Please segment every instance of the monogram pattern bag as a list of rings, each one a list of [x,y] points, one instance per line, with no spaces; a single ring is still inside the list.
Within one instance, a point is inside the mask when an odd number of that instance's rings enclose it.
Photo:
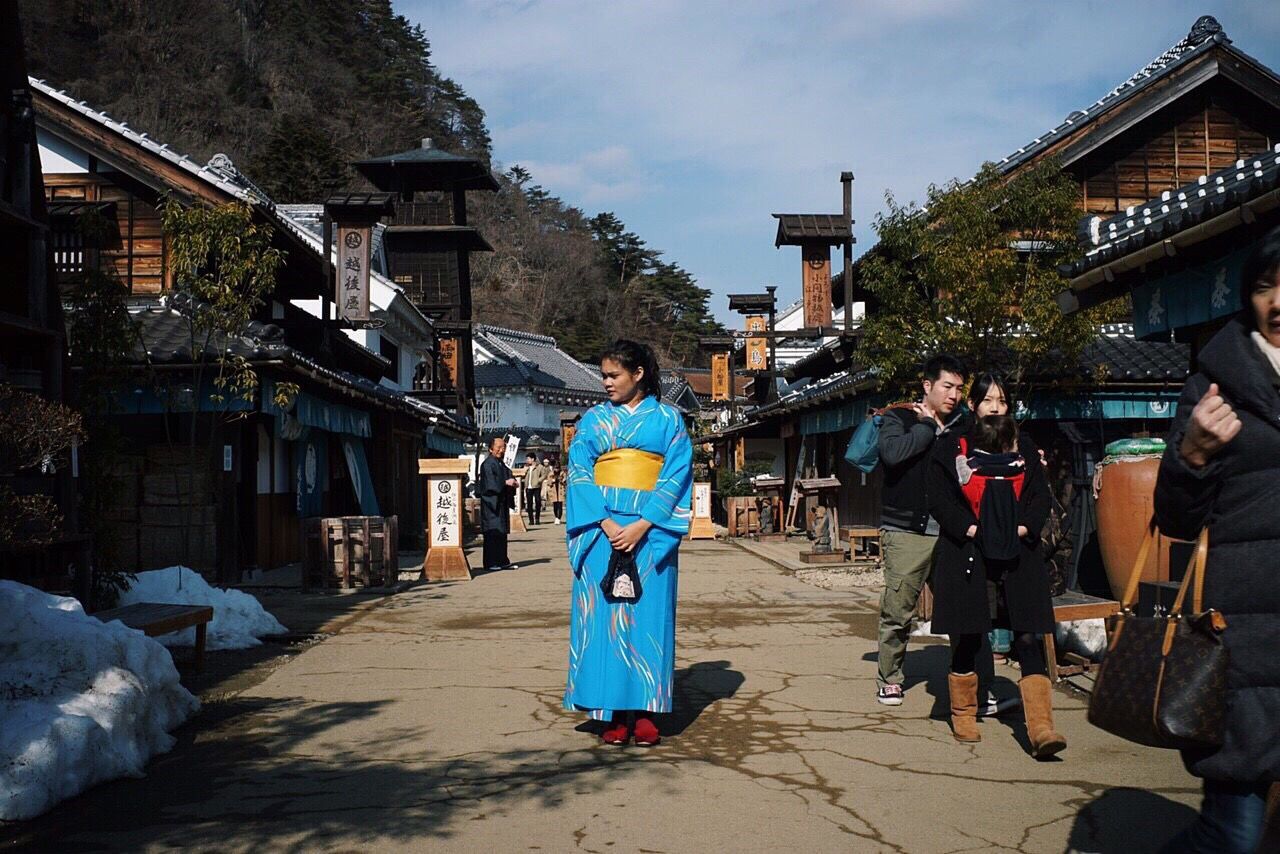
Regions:
[[[1149,746],[1182,749],[1221,746],[1226,713],[1227,651],[1220,637],[1227,624],[1220,612],[1200,610],[1208,545],[1208,529],[1203,532],[1169,615],[1139,619],[1133,612],[1141,572],[1157,534],[1154,520],[1148,529],[1122,599],[1122,612],[1116,617],[1109,648],[1090,699],[1088,719],[1093,725],[1133,742]],[[1182,613],[1188,590],[1192,590],[1191,613]]]

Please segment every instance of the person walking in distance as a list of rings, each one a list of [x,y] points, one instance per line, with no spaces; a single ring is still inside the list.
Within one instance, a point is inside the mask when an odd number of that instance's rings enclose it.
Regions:
[[[903,701],[903,667],[911,620],[930,569],[939,529],[936,521],[930,516],[926,482],[932,450],[937,439],[967,426],[966,411],[960,405],[967,374],[958,359],[945,354],[933,357],[924,365],[922,399],[909,408],[892,408],[884,414],[878,444],[883,476],[881,531],[885,584],[880,606],[877,700],[884,705],[900,705]]]
[[[542,486],[548,472],[546,468],[538,462],[535,454],[531,452],[526,455],[526,466],[524,476],[524,492],[530,523],[536,525],[540,524],[540,518],[543,504],[542,499]]]
[[[554,517],[554,524],[559,525],[563,524],[563,509],[566,483],[564,470],[548,459],[544,461],[549,472],[543,483],[543,496],[544,504],[549,503],[552,509]]]
[[[481,463],[476,490],[481,502],[481,528],[484,541],[483,549],[484,569],[489,570],[515,568],[508,558],[507,541],[510,529],[510,508],[517,483],[510,469],[503,461],[506,448],[505,437],[495,437],[489,444],[489,456]]]

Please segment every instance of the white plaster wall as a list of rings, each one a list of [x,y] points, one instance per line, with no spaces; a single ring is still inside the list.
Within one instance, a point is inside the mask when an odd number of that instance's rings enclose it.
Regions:
[[[37,137],[42,173],[49,174],[88,173],[88,155],[65,141],[43,130],[37,129]]]

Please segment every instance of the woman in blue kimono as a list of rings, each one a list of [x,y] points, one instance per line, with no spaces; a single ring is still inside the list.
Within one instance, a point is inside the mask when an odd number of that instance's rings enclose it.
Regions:
[[[651,351],[640,343],[619,339],[601,357],[601,373],[608,400],[583,414],[569,452],[567,499],[567,537],[570,562],[574,572],[568,676],[564,708],[587,712],[592,719],[610,722],[601,737],[608,744],[626,744],[634,734],[636,744],[653,745],[661,740],[651,715],[671,711],[675,649],[675,615],[677,592],[677,555],[680,539],[689,529],[692,483],[692,447],[679,411],[660,400],[659,368]],[[615,549],[633,555],[640,582],[640,598],[634,602],[606,600],[601,586]]]

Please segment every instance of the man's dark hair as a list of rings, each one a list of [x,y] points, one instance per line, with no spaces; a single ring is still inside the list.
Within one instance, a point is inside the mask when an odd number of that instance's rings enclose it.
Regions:
[[[976,420],[973,430],[974,448],[990,453],[1008,453],[1014,449],[1018,434],[1016,421],[1008,415],[990,415]]]
[[[499,435],[491,438],[487,448],[491,451],[499,441],[504,441],[506,437]]]
[[[1253,287],[1260,281],[1273,279],[1280,270],[1280,225],[1267,233],[1254,248],[1243,265],[1239,284],[1242,307],[1246,314],[1251,329],[1254,322],[1252,300]]]
[[[967,379],[968,373],[961,361],[955,357],[948,354],[937,354],[924,364],[923,378],[930,382],[936,382],[943,372],[951,373],[960,376],[962,380]]]
[[[532,459],[536,460],[536,455],[532,452],[530,452],[526,454],[526,459]]]

